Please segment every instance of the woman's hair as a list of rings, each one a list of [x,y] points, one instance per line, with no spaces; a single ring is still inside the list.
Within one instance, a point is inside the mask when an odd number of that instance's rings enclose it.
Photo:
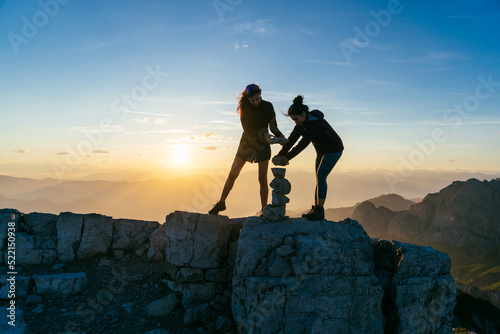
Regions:
[[[303,112],[307,112],[309,110],[308,106],[303,104],[304,97],[303,95],[299,95],[293,99],[293,104],[289,107],[287,116],[296,115],[302,115]]]
[[[239,98],[237,109],[238,114],[242,115],[241,114],[242,107],[251,106],[250,102],[247,99],[251,97],[262,92],[262,91],[258,85],[254,84],[248,84],[241,94]]]

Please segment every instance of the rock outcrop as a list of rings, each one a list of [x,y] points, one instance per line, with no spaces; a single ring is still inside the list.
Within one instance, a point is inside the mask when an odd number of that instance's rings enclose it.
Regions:
[[[157,222],[127,219],[115,219],[111,217],[98,214],[77,214],[69,212],[64,212],[58,215],[41,213],[33,213],[25,214],[13,209],[0,209],[0,264],[7,262],[6,250],[8,238],[7,228],[9,223],[15,227],[16,265],[52,264],[59,262],[70,262],[77,259],[84,259],[112,254],[120,260],[126,256],[141,257],[157,261],[164,259],[165,239],[164,227]]]
[[[116,258],[123,258],[126,253],[132,253],[139,257],[143,256],[148,251],[149,241],[153,233],[158,229],[159,225],[157,221],[147,221],[128,219],[113,219],[113,230],[111,247]],[[154,257],[156,252],[152,250],[152,254],[150,258]]]
[[[301,219],[293,219],[269,224],[257,218],[251,218],[246,221],[239,240],[233,280],[233,316],[242,333],[381,333],[385,330],[392,333],[451,333],[452,314],[455,303],[454,281],[449,274],[450,261],[448,256],[429,247],[421,247],[389,241],[372,241],[357,222],[348,220],[342,222],[318,221],[313,222]]]
[[[409,210],[398,213],[391,220],[388,227],[388,238],[407,242],[424,244],[443,243],[457,247],[469,247],[471,252],[480,252],[487,248],[500,244],[500,179],[482,182],[476,179],[471,179],[465,182],[457,181],[443,189],[439,193],[427,195],[422,202],[415,205]]]
[[[378,284],[375,272],[374,258],[370,240],[360,225],[355,222],[308,221],[304,219],[295,219],[272,223],[264,223],[260,218],[246,220],[239,242],[233,280],[233,315],[241,333],[383,333],[385,321],[382,312],[383,288]]]
[[[231,314],[230,305],[232,276],[237,242],[243,222],[236,220],[232,221],[227,216],[209,215],[176,211],[166,217],[165,228],[166,237],[165,256],[166,271],[169,276],[168,283],[169,288],[180,293],[183,306],[186,310],[184,321],[186,325],[216,322],[216,314],[225,314],[225,319],[229,319]]]
[[[32,254],[38,264],[56,262],[53,272],[64,262],[102,256],[132,256],[165,261],[166,283],[172,291],[147,305],[145,312],[152,316],[159,316],[172,311],[180,301],[185,309],[184,322],[186,326],[203,327],[207,332],[222,333],[238,330],[242,333],[437,333],[451,333],[450,323],[455,302],[455,285],[449,274],[450,261],[448,256],[429,247],[423,247],[392,241],[370,239],[359,223],[347,219],[341,222],[286,219],[275,222],[256,217],[233,219],[227,217],[177,211],[168,215],[163,226],[152,222],[118,219],[96,214],[87,215],[63,213],[58,216],[38,214],[25,215],[15,210],[0,210],[0,231],[2,250],[7,247],[8,237],[5,226],[15,222],[19,249]],[[79,293],[88,284],[84,273],[66,273],[46,275],[17,276],[16,286],[18,298],[31,297],[32,293],[66,295]],[[0,279],[0,298],[4,299],[9,287],[8,277],[4,274]],[[29,264],[25,258],[19,266]]]
[[[385,333],[452,333],[451,323],[453,319],[453,312],[456,302],[456,291],[454,279],[450,275],[450,269],[451,263],[448,255],[437,251],[430,247],[425,247],[394,241],[372,239],[375,258],[376,273],[379,282],[384,288],[383,310],[386,320]]]

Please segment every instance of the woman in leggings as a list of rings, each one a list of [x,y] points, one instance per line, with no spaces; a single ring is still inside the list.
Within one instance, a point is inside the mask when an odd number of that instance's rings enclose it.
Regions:
[[[315,203],[310,211],[302,216],[310,220],[324,220],[324,206],[327,190],[327,177],[340,158],[342,154],[344,147],[341,139],[338,135],[324,118],[324,114],[318,110],[313,110],[309,112],[308,106],[303,104],[303,96],[299,95],[294,100],[288,111],[288,115],[296,124],[288,139],[289,140],[273,160],[274,164],[287,165],[291,159],[298,155],[303,150],[312,142],[317,153],[315,168],[316,178]],[[294,145],[301,136],[302,138],[298,144],[294,147]]]

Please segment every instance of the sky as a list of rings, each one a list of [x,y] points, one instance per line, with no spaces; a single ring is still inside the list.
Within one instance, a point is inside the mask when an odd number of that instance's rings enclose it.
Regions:
[[[242,131],[236,108],[238,94],[250,83],[260,84],[263,99],[274,103],[279,129],[288,136],[295,124],[284,115],[296,95],[302,94],[310,108],[323,111],[327,120],[342,138],[345,150],[337,170],[389,170],[395,178],[407,176],[416,170],[500,171],[500,4],[499,0],[387,1],[274,1],[220,0],[213,1],[121,0],[100,1],[56,0],[24,1],[0,0],[0,174],[14,176],[71,178],[89,174],[131,168],[171,175],[227,170],[232,162]],[[296,171],[312,169],[315,153],[312,145],[289,164]]]

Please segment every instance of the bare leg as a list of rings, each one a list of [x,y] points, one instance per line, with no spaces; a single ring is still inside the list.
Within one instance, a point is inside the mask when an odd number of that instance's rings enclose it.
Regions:
[[[264,160],[266,161],[259,162],[259,176],[260,192],[262,210],[267,205],[268,201],[268,194],[269,192],[267,175],[268,171],[269,160]]]
[[[242,168],[245,165],[246,161],[242,159],[237,156],[236,155],[227,179],[226,181],[221,195],[220,202],[225,202],[225,201],[233,187],[234,183],[236,179],[239,175]]]

